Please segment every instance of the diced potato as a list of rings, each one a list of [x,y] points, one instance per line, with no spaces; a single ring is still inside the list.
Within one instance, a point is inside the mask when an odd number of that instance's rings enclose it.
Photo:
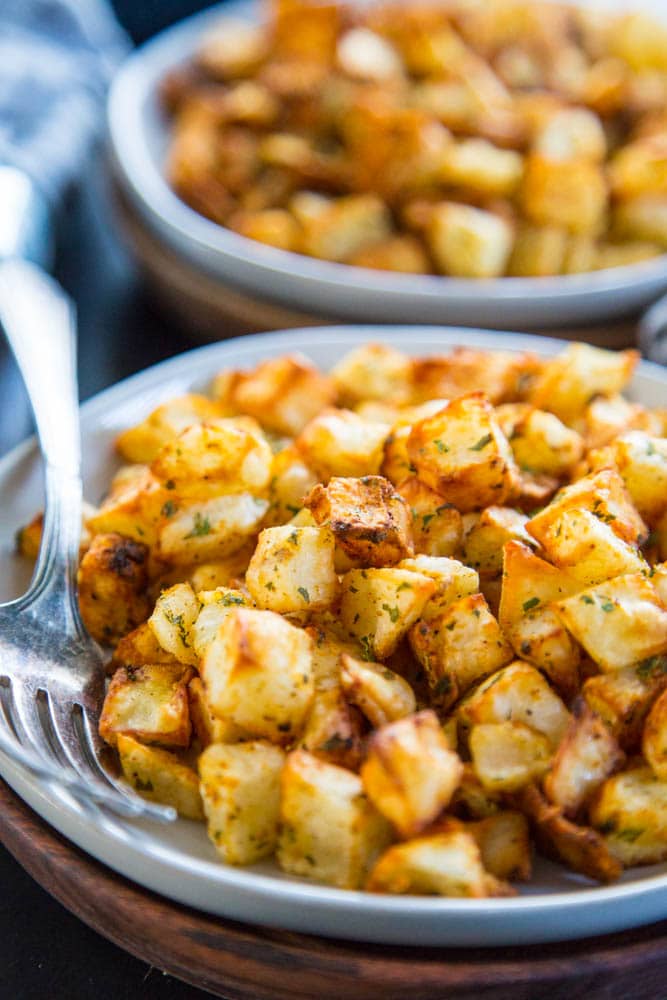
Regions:
[[[398,568],[420,573],[433,579],[437,585],[437,590],[424,607],[420,618],[425,621],[431,621],[454,602],[479,592],[479,575],[474,569],[455,559],[421,554],[413,558],[402,560]]]
[[[387,480],[380,476],[365,476],[359,479],[332,477],[326,488],[319,483],[304,500],[304,505],[309,508],[318,524],[327,526],[333,534],[337,544],[355,564],[366,566],[387,566],[413,554],[410,511],[406,503]]]
[[[507,721],[496,723],[485,723],[473,726],[469,736],[469,747],[475,772],[484,787],[494,791],[514,791],[542,777],[548,769],[551,761],[552,751],[549,740],[541,733],[520,722]]]
[[[529,664],[516,660],[508,666],[491,675],[462,700],[457,710],[457,715],[460,725],[467,729],[483,724],[495,724],[508,721],[519,722],[545,735],[555,750],[559,744],[571,718],[563,702],[552,690],[539,671]]]
[[[241,373],[234,385],[232,393],[233,402],[239,411],[255,418],[263,425],[278,433],[292,436],[298,434],[321,410],[335,401],[336,391],[333,381],[318,371],[307,359],[300,355],[286,355],[261,362],[253,371]]]
[[[402,352],[381,343],[368,343],[349,352],[335,365],[330,374],[336,386],[342,405],[353,406],[364,400],[390,401],[400,404],[409,401],[411,382],[412,363],[410,358]]]
[[[547,798],[561,809],[566,816],[575,817],[608,777],[623,765],[625,757],[614,737],[600,716],[596,715],[586,703],[579,702],[575,705],[573,717],[554,758],[551,769],[544,782],[544,788]]]
[[[179,662],[174,655],[161,647],[149,623],[145,622],[121,638],[114,650],[111,663],[114,668],[120,666],[139,666],[149,664],[175,664]]]
[[[504,545],[503,560],[503,576],[498,618],[501,628],[518,656],[543,670],[562,696],[568,701],[575,693],[579,684],[579,648],[560,621],[551,603],[578,592],[582,586],[578,581],[541,559],[525,545],[517,541],[510,541]]]
[[[488,351],[464,347],[456,347],[448,354],[413,359],[413,399],[423,402],[436,399],[443,399],[442,407],[449,399],[479,391],[483,391],[494,406],[524,398],[542,364],[540,358],[528,352]],[[421,418],[432,415],[424,412]]]
[[[233,745],[217,744],[209,746],[201,755],[198,763],[202,801],[207,820],[209,837],[225,862],[238,865],[249,864],[272,855],[277,845],[280,796],[280,777],[285,759],[284,751],[264,740]]]
[[[300,747],[324,761],[356,771],[359,767],[364,756],[364,720],[358,709],[348,703],[339,686],[317,691],[299,743]]]
[[[597,234],[603,226],[608,202],[607,184],[604,173],[599,165],[581,157],[565,162],[561,159],[555,159],[533,152],[526,159],[521,194],[521,203],[526,216],[536,224],[563,226],[571,232],[577,234]]]
[[[312,667],[316,692],[339,688],[341,667],[340,661],[342,652],[346,652],[353,656],[359,655],[359,646],[356,642],[346,641],[322,627],[316,627],[310,626],[305,630],[312,640]]]
[[[389,41],[367,28],[357,27],[349,30],[339,38],[336,51],[338,65],[342,72],[356,79],[381,82],[403,75],[403,64],[399,54]]]
[[[626,867],[643,864],[655,864],[667,860],[667,783],[658,779],[650,767],[641,765],[612,776],[604,784],[590,810],[591,823],[604,837],[605,842],[612,854]]]
[[[186,429],[163,446],[152,463],[151,470],[155,476],[174,490],[176,497],[202,499],[235,493],[252,492],[261,493],[267,485],[271,476],[272,454],[268,443],[258,426],[246,418],[227,418],[197,424]]]
[[[463,512],[495,504],[502,504],[511,494],[515,484],[515,469],[510,447],[495,418],[491,407],[483,393],[475,392],[452,401],[438,414],[414,424],[408,442],[408,452],[419,478]]]
[[[190,642],[199,660],[204,656],[209,644],[216,637],[219,627],[234,606],[249,606],[250,602],[241,591],[223,587],[213,591],[201,592],[196,596],[202,607],[190,631]]]
[[[149,604],[146,591],[148,581],[147,566],[148,551],[146,546],[116,533],[95,535],[80,564],[77,577],[79,607],[84,624],[92,636],[100,642],[107,644],[114,643],[146,619],[149,612]]]
[[[366,798],[360,777],[348,770],[325,762],[302,750],[289,753],[282,775],[281,784],[282,788],[280,812],[281,829],[277,855],[278,863],[289,874],[314,878],[339,887],[353,889],[360,888],[376,858],[391,840],[390,826]]]
[[[525,881],[530,878],[532,866],[530,835],[528,824],[524,815],[518,812],[504,810],[496,814],[466,825],[466,831],[472,834],[479,847],[484,868],[497,878],[504,880],[519,879]]]
[[[342,689],[349,701],[356,705],[375,728],[410,715],[416,710],[416,701],[414,693],[410,685],[403,677],[381,664],[360,661],[343,651],[340,662],[340,681]]]
[[[213,743],[235,743],[249,738],[247,733],[229,721],[217,718],[211,713],[202,681],[199,677],[195,676],[188,682],[188,693],[190,717],[194,734],[203,749]]]
[[[614,214],[614,228],[620,236],[652,241],[664,249],[667,245],[667,197],[663,191],[659,193],[641,193],[625,199],[616,206]]]
[[[94,534],[118,533],[139,543],[151,546],[156,542],[159,525],[164,517],[165,506],[169,504],[174,505],[171,493],[167,491],[145,466],[141,466],[130,476],[115,487],[99,508],[87,521],[87,527]],[[166,507],[168,512],[172,507]]]
[[[584,159],[598,162],[605,159],[607,143],[605,132],[600,118],[591,110],[584,108],[564,108],[550,116],[534,137],[534,149],[541,156],[551,161],[564,161],[566,164],[574,160]]]
[[[561,620],[603,671],[614,671],[661,653],[667,653],[667,611],[648,580],[641,574],[630,574],[614,578],[566,599],[554,606]]]
[[[508,663],[512,658],[512,649],[506,641],[482,594],[474,594],[452,602],[439,616],[416,624],[410,632],[410,642],[415,655],[425,670],[432,698],[444,710],[477,681]]]
[[[410,235],[399,236],[397,235],[382,241],[377,244],[365,247],[348,258],[348,263],[353,266],[411,274],[428,274],[431,270],[431,264],[427,253],[423,245],[418,238]]]
[[[601,674],[588,678],[583,685],[582,694],[591,709],[602,718],[614,737],[625,751],[631,752],[637,749],[641,739],[645,718],[657,693],[667,685],[667,663],[657,656],[636,666],[616,671],[610,674]]]
[[[228,587],[232,581],[239,580],[245,573],[254,548],[252,540],[244,545],[245,546],[226,558],[208,562],[201,563],[191,567],[187,575],[190,583],[195,592],[215,590],[220,587]]]
[[[146,746],[129,736],[118,733],[117,746],[122,772],[125,779],[142,797],[175,808],[181,817],[193,820],[203,820],[204,816],[197,773],[191,768],[184,764],[173,754],[160,748]]]
[[[645,722],[642,743],[642,749],[643,755],[653,770],[656,776],[662,781],[667,781],[667,692],[663,692],[652,705]]]
[[[418,618],[428,600],[436,591],[436,584],[428,576],[395,568],[372,568],[367,570],[352,570],[343,576],[340,615],[340,620],[344,628],[360,642],[368,659],[384,659],[395,650],[399,642]]]
[[[541,852],[562,862],[574,871],[601,882],[612,882],[620,875],[621,867],[600,834],[588,827],[580,826],[565,818],[556,806],[549,805],[537,788],[531,784],[517,793],[517,803],[531,821],[537,845]]]
[[[619,352],[608,351],[585,344],[579,343],[569,345],[558,355],[546,363],[530,394],[530,401],[537,407],[549,410],[569,425],[582,414],[587,404],[597,395],[608,396],[621,392],[631,376],[638,359],[638,352],[630,350]]]
[[[292,215],[285,209],[275,209],[252,211],[237,211],[226,220],[228,228],[248,238],[288,251],[296,251],[299,245],[300,233],[300,227]],[[266,109],[269,118],[275,118],[275,110],[271,102]]]
[[[667,508],[667,438],[651,436],[639,430],[635,430],[618,436],[611,445],[613,460],[640,515],[650,523],[657,522]]]
[[[514,150],[501,149],[484,139],[472,138],[453,144],[449,147],[440,172],[440,180],[446,184],[466,189],[485,195],[504,197],[511,197],[516,191],[521,181],[523,173],[523,157]]]
[[[198,655],[193,646],[191,632],[200,611],[200,604],[189,584],[177,584],[160,594],[153,612],[149,620],[149,624],[160,646],[183,663],[197,666],[199,661]]]
[[[443,500],[442,496],[424,484],[414,475],[403,480],[397,488],[397,492],[401,495],[408,505],[412,514],[412,533],[415,551],[428,556],[439,557],[455,556],[460,553],[463,537],[461,514],[452,503]]]
[[[273,456],[268,495],[270,506],[264,522],[265,527],[284,524],[297,514],[302,507],[303,499],[316,484],[316,477],[303,461],[297,449],[292,445],[283,449]]]
[[[481,574],[496,576],[503,570],[503,546],[508,542],[514,540],[529,545],[534,545],[534,541],[524,528],[529,518],[513,508],[496,506],[489,506],[482,511],[479,518],[467,534],[463,546],[463,558],[466,564]]]
[[[461,777],[463,768],[458,755],[449,749],[435,713],[427,710],[382,727],[373,734],[366,759],[360,772],[366,793],[378,810],[391,821],[401,837],[409,838],[420,833],[448,806]]]
[[[266,36],[260,25],[244,20],[229,17],[225,17],[204,35],[196,56],[198,64],[214,79],[227,80],[245,76],[254,71],[266,54]]]
[[[224,720],[229,720],[253,735],[267,738],[278,743],[288,743],[300,732],[312,702],[314,691],[312,671],[312,640],[303,630],[293,626],[273,612],[234,607],[220,626],[217,637],[209,644],[200,669],[208,703],[213,714]]]
[[[441,273],[454,276],[476,278],[494,278],[504,273],[512,246],[513,234],[511,226],[498,215],[466,205],[453,202],[442,202],[433,211],[427,233],[428,244],[438,269]]]
[[[595,260],[595,268],[599,270],[610,268],[629,266],[661,256],[663,251],[657,243],[636,240],[632,242],[628,241],[622,243],[604,242],[599,245]]]
[[[586,448],[591,449],[602,448],[619,435],[634,428],[647,430],[649,434],[661,434],[661,429],[644,407],[637,403],[631,403],[619,394],[607,397],[596,397],[587,407],[584,413]]]
[[[390,847],[380,858],[371,872],[365,887],[368,891],[398,894],[413,894],[481,898],[497,895],[509,895],[508,888],[491,876],[483,867],[478,846],[472,835],[464,831],[454,830],[448,832],[420,838]]]
[[[391,217],[386,204],[374,194],[360,194],[336,198],[323,210],[314,217],[304,221],[301,242],[302,252],[321,259],[343,262],[362,250],[387,238],[392,232]]]
[[[642,137],[620,148],[613,157],[609,167],[610,184],[615,195],[622,199],[645,195],[655,194],[664,195],[667,178],[667,143],[664,135],[659,134],[655,136]]]
[[[635,71],[655,69],[661,71],[667,71],[667,58],[664,53],[667,42],[667,32],[662,21],[641,10],[630,10],[617,16],[611,21],[609,42],[612,53],[625,61]]]
[[[510,441],[515,460],[522,470],[559,477],[568,476],[582,456],[584,447],[581,435],[564,425],[554,414],[538,409],[531,409],[514,426]]]
[[[498,814],[503,807],[504,801],[503,793],[498,791],[492,791],[482,785],[473,768],[472,763],[468,762],[464,764],[461,782],[454,795],[453,806],[457,812],[473,819],[482,819]]]
[[[338,582],[334,567],[334,535],[327,527],[295,527],[285,525],[265,529],[260,533],[256,549],[251,559],[246,576],[246,585],[258,607],[282,613],[324,609],[331,606],[337,594]]]
[[[167,564],[188,565],[224,559],[240,551],[252,536],[256,534],[269,506],[268,501],[245,492],[234,495],[221,496],[202,502],[191,502],[178,509],[161,527],[156,554]]]
[[[569,244],[569,234],[564,227],[553,225],[547,226],[524,224],[518,228],[508,265],[508,275],[515,277],[544,277],[562,273]]]
[[[296,444],[306,463],[322,481],[327,482],[332,476],[351,477],[378,474],[382,461],[384,443],[391,429],[387,424],[363,420],[351,411],[330,408],[321,412],[307,425],[296,440]]]
[[[150,464],[164,445],[188,427],[206,420],[214,419],[221,415],[216,403],[201,395],[190,394],[171,399],[154,410],[145,421],[122,432],[116,440],[116,448],[127,462]]]
[[[114,747],[119,734],[127,735],[146,743],[156,743],[172,747],[188,747],[191,736],[191,726],[188,707],[187,684],[191,672],[180,664],[175,666],[163,664],[119,668],[112,677],[105,699],[100,719],[99,731],[103,739]]]

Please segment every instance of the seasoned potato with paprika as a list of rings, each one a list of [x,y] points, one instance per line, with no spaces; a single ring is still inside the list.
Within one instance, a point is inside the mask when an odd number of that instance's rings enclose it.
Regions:
[[[368,659],[384,659],[395,650],[399,642],[419,616],[428,600],[436,592],[436,585],[428,576],[396,568],[350,570],[342,579],[340,621],[349,634],[359,641]]]
[[[150,609],[147,593],[148,576],[147,569],[148,550],[146,546],[122,535],[112,533],[96,535],[81,561],[78,573],[79,606],[84,624],[94,638],[105,644],[113,644],[146,619]]]
[[[260,534],[246,574],[246,586],[258,607],[282,613],[323,610],[331,606],[337,596],[338,582],[334,566],[334,535],[328,527],[296,527],[286,525],[264,529]]]
[[[199,781],[196,771],[179,760],[176,755],[158,747],[144,745],[130,736],[119,733],[116,744],[123,776],[139,795],[147,799],[175,808],[181,817],[193,820],[203,820],[204,816],[199,788]]]
[[[119,734],[130,736],[144,743],[155,743],[170,747],[189,747],[191,735],[191,726],[188,703],[187,683],[191,675],[189,668],[179,665],[161,664],[119,668],[112,677],[104,702],[100,719],[100,735],[110,745],[115,746]]]

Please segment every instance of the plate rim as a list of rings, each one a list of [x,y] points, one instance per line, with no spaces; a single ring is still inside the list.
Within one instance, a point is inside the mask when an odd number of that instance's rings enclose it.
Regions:
[[[68,800],[68,796],[51,792],[40,782],[21,774],[7,759],[1,759],[0,772],[18,793],[45,819],[89,853],[126,875],[128,870],[113,861],[114,847],[134,848],[138,859],[167,862],[172,870],[191,875],[193,868],[225,889],[262,901],[277,901],[282,908],[299,907],[319,919],[323,908],[344,916],[352,905],[355,917],[377,919],[393,916],[413,928],[419,917],[483,920],[485,924],[503,917],[528,920],[557,913],[563,909],[585,915],[614,902],[650,900],[659,895],[665,904],[659,909],[663,917],[667,911],[667,872],[609,886],[591,886],[499,899],[474,900],[412,896],[382,896],[282,878],[191,856],[176,847],[157,846],[143,835],[129,845],[127,834],[115,833]],[[112,385],[82,404],[81,414],[93,428],[102,415],[158,385],[167,396],[171,376],[178,375],[193,386],[204,377],[212,377],[217,366],[243,363],[244,355],[259,357],[320,344],[350,346],[373,339],[405,344],[410,334],[436,347],[450,348],[465,338],[466,345],[509,350],[534,350],[546,356],[556,353],[569,342],[553,338],[462,327],[427,327],[416,325],[350,324],[326,327],[313,327],[243,336],[200,347],[166,359]],[[33,437],[21,443],[0,459],[0,482],[38,447]],[[650,362],[640,361],[636,372],[667,387],[667,370]],[[525,943],[585,936],[591,932],[573,926],[568,934],[543,932],[520,940]],[[371,927],[366,935],[356,930],[348,936],[356,940],[380,940],[388,944],[406,942],[401,930],[376,938]],[[627,928],[656,918],[654,911],[650,917],[607,919],[607,930]],[[278,918],[265,920],[269,925],[308,930],[301,917],[286,920],[284,911]],[[217,911],[151,884],[149,888],[209,912]],[[511,927],[506,936],[476,943],[480,946],[518,942]],[[346,936],[344,926],[315,932],[327,936]],[[458,943],[446,928],[436,935],[440,943]],[[133,823],[117,821],[116,826],[125,831],[137,829]],[[93,841],[107,837],[106,854]],[[224,915],[239,918],[238,907]],[[135,874],[128,876],[146,886],[146,881]]]

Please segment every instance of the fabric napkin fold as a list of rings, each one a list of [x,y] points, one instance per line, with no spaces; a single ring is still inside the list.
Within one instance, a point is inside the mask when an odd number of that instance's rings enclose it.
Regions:
[[[81,172],[95,139],[103,131],[105,93],[116,66],[129,50],[131,44],[104,0],[0,0],[0,163],[25,170],[52,203],[57,203]]]

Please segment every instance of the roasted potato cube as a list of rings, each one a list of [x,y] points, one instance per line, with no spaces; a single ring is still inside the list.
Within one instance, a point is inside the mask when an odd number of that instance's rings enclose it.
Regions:
[[[375,32],[363,27],[356,27],[349,30],[339,38],[336,51],[338,66],[345,74],[356,79],[380,82],[403,76],[403,64],[399,53],[388,40]]]
[[[459,830],[419,838],[390,847],[379,859],[369,876],[365,887],[368,891],[398,894],[413,894],[481,898],[497,895],[508,895],[510,890],[486,871],[482,863],[479,848],[472,834]]]
[[[408,402],[410,397],[412,363],[410,358],[402,352],[381,343],[369,343],[354,349],[347,353],[331,370],[330,375],[338,391],[341,402],[346,406],[353,406],[362,401],[368,400],[389,401],[399,404]]]
[[[179,507],[161,526],[156,553],[166,564],[183,565],[189,566],[198,562],[203,563],[224,559],[240,551],[257,532],[269,505],[267,500],[244,493],[216,497],[210,500],[189,502]]]
[[[528,518],[520,512],[512,508],[496,506],[490,506],[482,511],[479,518],[466,535],[463,546],[463,560],[480,574],[496,576],[503,570],[503,545],[512,540],[522,542],[527,545],[534,545],[534,541],[524,528]]]
[[[397,235],[382,241],[377,244],[365,247],[354,254],[348,259],[348,263],[353,266],[411,274],[428,274],[431,270],[430,260],[423,245],[417,237],[409,235]]]
[[[348,703],[339,686],[317,691],[298,746],[324,761],[357,771],[365,754],[365,741],[364,737],[365,723],[362,715],[358,709]]]
[[[173,398],[153,411],[143,422],[122,432],[116,440],[116,448],[125,460],[132,463],[150,464],[163,446],[186,428],[206,420],[211,420],[220,416],[220,410],[216,403],[201,395],[189,394],[181,397]]]
[[[489,403],[482,392],[474,392],[453,401],[437,414],[414,425],[408,440],[408,452],[421,480],[463,512],[494,504],[501,504],[510,496],[515,485],[515,468],[510,447],[499,427]]]
[[[201,592],[196,596],[202,608],[190,630],[189,638],[196,655],[200,659],[204,656],[210,642],[216,637],[219,627],[229,613],[231,608],[239,606],[251,606],[251,603],[240,590],[221,587],[215,590]]]
[[[285,209],[271,208],[254,211],[238,211],[228,218],[227,223],[228,228],[248,238],[288,251],[296,251],[299,245],[300,233],[300,227],[292,215]],[[265,110],[269,112],[269,117],[274,118],[273,107],[270,103]]]
[[[485,195],[501,197],[511,197],[516,191],[521,181],[523,173],[523,157],[516,151],[508,149],[501,149],[484,139],[473,138],[449,145],[440,173],[440,179],[443,183]]]
[[[200,604],[189,584],[177,584],[160,594],[149,621],[149,625],[161,647],[185,664],[198,665],[199,660],[198,655],[193,646],[191,633],[200,611]]]
[[[667,692],[663,692],[652,705],[645,722],[642,743],[643,755],[660,781],[667,781]]]
[[[255,552],[250,562],[246,576],[246,585],[258,607],[282,613],[324,609],[331,606],[337,594],[338,582],[334,567],[334,535],[327,527],[295,527],[285,525],[265,529],[260,534]]]
[[[542,277],[556,275],[563,272],[569,244],[569,234],[565,228],[555,225],[547,226],[524,224],[518,228],[508,265],[508,275],[515,277]]]
[[[289,754],[282,774],[280,815],[281,827],[277,856],[279,865],[290,874],[309,877],[343,888],[360,888],[377,856],[391,840],[390,825],[375,809],[365,796],[361,779],[350,771],[325,762],[301,749]]]
[[[339,688],[341,667],[340,661],[342,652],[346,652],[353,656],[359,655],[359,647],[356,642],[346,641],[324,628],[309,626],[306,631],[313,641],[312,654],[312,667],[316,692]]]
[[[583,455],[584,445],[582,438],[577,432],[566,426],[554,414],[538,409],[530,409],[523,418],[516,422],[510,440],[512,451],[516,462],[522,470],[562,478],[569,475]]]
[[[191,726],[188,706],[187,685],[191,672],[180,664],[175,666],[163,664],[135,667],[121,667],[113,675],[104,701],[99,728],[101,738],[114,747],[119,734],[127,735],[146,743],[156,743],[174,747],[189,747],[191,735]]]
[[[641,574],[630,574],[612,579],[559,602],[555,608],[563,623],[603,671],[614,671],[658,654],[667,652],[667,611],[649,581]]]
[[[457,346],[449,354],[413,359],[413,399],[423,402],[441,398],[444,406],[447,400],[476,391],[483,391],[494,406],[499,404],[524,398],[541,366],[542,362],[534,354],[503,351],[488,351]],[[433,415],[425,412],[422,417]]]
[[[473,768],[472,763],[466,762],[463,767],[461,782],[454,795],[452,807],[458,814],[463,814],[466,818],[481,819],[498,814],[504,806],[504,796],[502,792],[489,790],[482,785]]]
[[[530,394],[530,400],[535,406],[552,412],[569,426],[583,414],[587,404],[597,395],[610,396],[620,392],[629,381],[638,359],[638,352],[631,350],[616,352],[605,350],[580,343],[567,346],[559,355],[547,362],[535,383]]]
[[[321,412],[307,425],[296,440],[296,444],[306,463],[322,481],[327,482],[332,476],[351,477],[378,474],[382,461],[384,443],[391,429],[387,424],[363,420],[351,411],[330,408]]]
[[[603,242],[599,244],[595,260],[595,269],[599,270],[618,267],[623,267],[635,264],[661,256],[663,251],[657,243],[636,240],[621,243]]]
[[[293,436],[299,433],[321,410],[335,402],[336,391],[333,381],[318,371],[307,359],[300,355],[285,355],[262,362],[253,371],[241,373],[232,390],[232,400],[238,411],[256,418],[261,424],[278,433]]]
[[[154,545],[157,540],[159,529],[165,518],[175,511],[176,505],[173,496],[145,466],[135,466],[132,473],[116,484],[95,514],[88,519],[87,525],[92,534],[118,533],[150,547]]]
[[[558,747],[571,718],[563,703],[537,669],[527,663],[517,660],[491,675],[463,699],[457,710],[457,716],[462,727],[469,730],[474,726],[508,721],[519,722],[545,735],[554,749]]]
[[[410,684],[401,676],[382,664],[362,662],[343,651],[340,660],[340,681],[342,689],[349,701],[356,705],[375,728],[410,715],[416,710],[416,699]]]
[[[210,711],[202,681],[199,677],[195,675],[188,683],[189,712],[194,734],[203,749],[213,743],[235,743],[248,738],[248,734],[231,722],[217,718]]]
[[[204,816],[197,773],[191,768],[180,761],[174,754],[159,748],[146,746],[129,736],[119,733],[117,737],[117,746],[122,772],[125,779],[142,797],[175,808],[181,817],[193,820],[203,820]]]
[[[398,568],[420,573],[433,579],[437,586],[437,590],[424,607],[421,617],[424,621],[431,621],[454,602],[479,592],[479,575],[475,570],[455,559],[420,554],[413,558],[402,560]]]
[[[605,159],[607,143],[605,132],[599,116],[587,108],[562,108],[550,116],[534,136],[533,147],[538,154],[550,161],[563,161],[567,163],[576,160],[582,159],[599,162]]]
[[[384,659],[395,650],[399,642],[418,618],[428,600],[436,592],[436,585],[430,578],[421,574],[395,568],[372,568],[367,570],[352,570],[343,576],[340,620],[344,628],[359,641],[368,659]]]
[[[394,826],[402,838],[409,838],[419,834],[448,806],[461,778],[463,768],[458,755],[449,749],[434,711],[427,710],[384,726],[376,731],[371,738],[367,757],[361,769],[361,775],[366,793],[374,805]]]
[[[301,241],[302,252],[321,259],[344,262],[362,250],[389,238],[392,231],[391,216],[385,203],[375,194],[359,194],[336,198],[314,217],[304,220]]]
[[[206,499],[210,497],[247,492],[261,493],[268,484],[271,475],[272,455],[270,447],[259,427],[246,418],[226,418],[197,424],[186,429],[164,445],[152,463],[151,470],[156,477],[175,490],[175,496],[182,498]]]
[[[611,445],[614,463],[624,482],[633,503],[641,516],[651,523],[657,522],[667,508],[667,438],[651,436],[638,430],[619,435]]]
[[[618,394],[608,397],[597,397],[589,404],[584,413],[585,441],[587,449],[599,449],[608,444],[619,435],[636,428],[654,435],[662,433],[661,422],[655,420],[645,408],[637,403],[631,403]]]
[[[265,741],[258,740],[234,745],[215,744],[205,748],[198,761],[201,794],[210,839],[225,862],[237,865],[250,864],[273,854],[277,843],[280,796],[280,777],[285,759],[284,751]]]
[[[512,650],[503,635],[482,594],[474,594],[452,602],[439,616],[416,624],[410,632],[410,640],[413,651],[425,670],[432,696],[444,709],[478,680],[508,663],[512,658]]]
[[[657,193],[640,193],[633,197],[625,198],[616,206],[614,213],[614,228],[620,237],[652,241],[664,249],[667,245],[667,198],[664,192]]]
[[[300,731],[311,705],[314,689],[312,670],[312,640],[303,630],[295,627],[273,612],[234,607],[221,625],[217,636],[208,646],[200,670],[209,706],[215,716],[234,723],[254,736],[267,738],[278,743],[289,743]]]
[[[148,551],[146,546],[116,533],[96,535],[80,563],[78,574],[78,591],[79,607],[84,624],[92,636],[100,642],[108,644],[114,643],[146,619],[149,612],[149,606],[146,591],[148,581],[147,564]]]
[[[591,824],[601,833],[610,852],[626,867],[643,864],[656,864],[667,859],[667,783],[657,778],[651,767],[641,765],[614,775],[604,783],[590,810]]]
[[[266,33],[260,25],[244,20],[226,17],[216,23],[214,28],[208,30],[203,37],[196,55],[197,64],[210,76],[217,80],[227,80],[247,76],[256,69],[266,54],[267,44]]]
[[[412,516],[412,532],[415,552],[434,557],[445,557],[459,555],[463,539],[463,527],[460,513],[452,503],[443,500],[442,496],[423,483],[415,476],[410,476],[401,482],[397,490],[409,506]]]
[[[608,777],[623,765],[625,757],[614,737],[602,719],[584,702],[580,701],[575,705],[573,717],[553,760],[549,774],[545,777],[544,788],[547,798],[561,809],[566,816],[575,817]]]
[[[475,278],[492,278],[502,275],[506,268],[512,246],[513,234],[512,227],[500,216],[471,206],[452,202],[442,202],[433,210],[427,232],[427,241],[438,270],[445,275]]]
[[[667,143],[663,134],[642,137],[621,147],[615,154],[609,166],[609,175],[611,187],[615,195],[622,199],[651,194],[664,195],[667,182]]]
[[[609,849],[602,836],[593,829],[577,825],[563,816],[557,806],[549,805],[535,785],[529,785],[517,793],[517,805],[530,819],[537,845],[541,852],[562,862],[574,871],[601,882],[611,882],[621,874],[621,866]]]
[[[402,496],[396,493],[392,485],[381,476],[366,476],[359,479],[332,477],[326,487],[318,484],[304,500],[304,505],[310,509],[317,523],[328,527],[333,534],[337,544],[357,565],[382,567],[393,564],[412,554],[411,525],[410,511]]]
[[[579,648],[562,624],[550,603],[579,592],[581,586],[579,582],[540,558],[525,545],[517,541],[510,541],[504,545],[502,585],[498,617],[501,628],[518,656],[543,670],[564,699],[568,702],[577,691],[579,684]]]
[[[654,657],[636,666],[616,671],[610,674],[601,674],[588,678],[583,685],[582,694],[591,709],[601,717],[623,750],[630,752],[635,751],[640,743],[645,719],[655,697],[667,684],[667,662],[660,657]]]
[[[465,829],[474,837],[479,847],[483,865],[492,875],[501,880],[519,879],[525,881],[530,878],[532,867],[530,834],[528,824],[524,815],[518,812],[506,810],[480,820],[467,824]]]
[[[299,512],[303,504],[303,499],[316,484],[316,477],[304,462],[299,451],[292,444],[273,456],[271,475],[268,494],[270,506],[263,526],[273,526],[286,523]]]
[[[112,670],[119,666],[139,666],[149,664],[178,664],[178,660],[174,655],[161,647],[149,623],[144,622],[121,639],[115,648],[110,663]]]
[[[485,723],[473,726],[469,736],[469,745],[474,770],[482,785],[492,791],[515,791],[533,781],[541,778],[547,771],[551,762],[552,750],[549,740],[541,733],[520,722],[506,721],[497,723]]]
[[[526,158],[521,193],[521,204],[526,215],[532,222],[544,226],[552,225],[561,226],[576,234],[596,234],[603,228],[608,202],[607,183],[603,171],[599,165],[581,157],[565,162],[561,159],[555,159],[533,152]]]

